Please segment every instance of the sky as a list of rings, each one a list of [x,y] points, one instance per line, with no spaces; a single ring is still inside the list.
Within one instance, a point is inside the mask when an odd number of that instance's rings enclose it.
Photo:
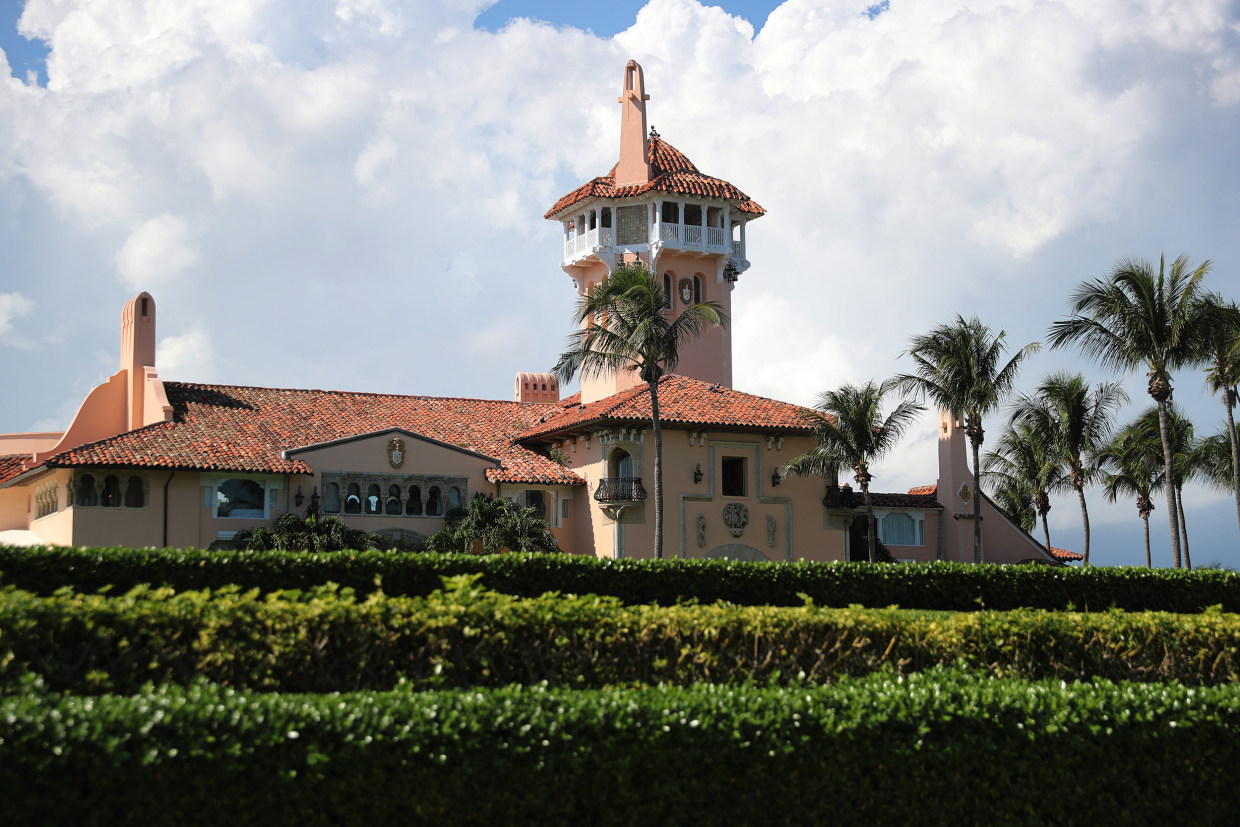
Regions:
[[[550,369],[564,343],[576,295],[560,268],[560,226],[541,217],[557,198],[616,163],[623,64],[632,57],[644,66],[650,124],[708,174],[730,180],[769,211],[748,227],[749,268],[733,292],[734,385],[741,390],[808,405],[825,389],[908,371],[907,340],[962,313],[1003,331],[1013,348],[1042,339],[1080,281],[1104,276],[1120,257],[1211,259],[1210,287],[1240,299],[1240,4],[1235,0],[1064,0],[800,0],[709,4],[691,0],[596,3],[428,0],[0,0],[0,432],[65,428],[88,391],[116,370],[119,310],[142,289],[158,301],[158,371],[167,380],[506,399],[516,371]],[[1185,495],[1193,562],[1240,566],[1235,506],[1227,494],[1192,485]],[[1130,501],[1108,506],[1096,490],[1088,494],[1095,563],[1142,563],[1141,524]],[[874,472],[876,490],[900,491],[936,478],[935,422],[929,417]],[[1125,421],[1148,404],[1143,375],[1107,376],[1073,350],[1042,351],[1028,362],[1019,384],[1025,390],[1060,368],[1123,381],[1132,398]],[[1225,414],[1196,369],[1175,375],[1176,398],[1205,434],[1219,431]],[[1058,498],[1050,512],[1052,544],[1080,550],[1083,530],[1075,499]],[[1155,565],[1171,563],[1164,505],[1150,518]]]

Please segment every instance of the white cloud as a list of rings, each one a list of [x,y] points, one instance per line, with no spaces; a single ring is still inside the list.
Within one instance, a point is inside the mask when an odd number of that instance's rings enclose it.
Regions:
[[[220,376],[219,357],[214,347],[210,333],[203,327],[195,325],[181,335],[166,336],[160,340],[157,347],[157,368],[161,378],[200,382],[227,381],[227,377]]]
[[[203,260],[185,220],[164,213],[142,223],[133,230],[116,256],[117,272],[123,282],[132,289],[143,290],[176,280]]]
[[[12,329],[12,322],[15,317],[29,315],[33,311],[34,305],[31,300],[19,293],[0,293],[0,337],[6,336]]]

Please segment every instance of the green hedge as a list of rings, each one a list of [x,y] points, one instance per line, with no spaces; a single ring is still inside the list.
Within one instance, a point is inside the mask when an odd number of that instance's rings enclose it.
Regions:
[[[302,589],[331,582],[365,593],[374,590],[378,580],[387,594],[427,595],[439,586],[442,577],[480,573],[486,587],[529,597],[549,591],[616,596],[626,603],[672,603],[693,598],[706,603],[720,600],[749,605],[800,605],[802,592],[821,605],[846,606],[854,604],[944,610],[1035,608],[1055,610],[1100,611],[1110,609],[1193,612],[1217,605],[1229,612],[1240,612],[1240,573],[1217,571],[1183,571],[1096,567],[1081,569],[1026,566],[815,564],[759,564],[702,560],[612,561],[568,555],[444,555],[391,552],[217,552],[200,550],[16,548],[0,547],[0,581],[45,595],[65,586],[87,593],[109,585],[122,592],[139,584],[166,585],[180,590],[217,588],[232,584],[263,590]]]
[[[711,686],[594,691],[513,688],[485,691],[404,692],[337,695],[247,695],[209,685],[152,689],[133,696],[67,697],[36,692],[0,698],[0,792],[6,823],[50,825],[269,825],[546,824],[942,824],[1233,824],[1240,797],[1233,774],[1240,763],[1240,688],[975,680],[956,672],[939,672],[897,681],[888,675],[799,691]]]
[[[44,598],[7,587],[0,591],[0,686],[12,686],[34,673],[54,688],[79,692],[132,691],[147,682],[187,684],[198,676],[232,686],[281,691],[383,690],[404,679],[417,688],[487,686],[546,681],[559,686],[592,687],[637,684],[714,682],[806,685],[892,666],[903,674],[955,662],[998,676],[1120,679],[1215,684],[1240,679],[1240,616],[1216,612],[1188,615],[1113,612],[1088,614],[1027,610],[948,613],[913,610],[750,607],[727,605],[625,606],[612,597],[548,595],[529,599],[486,591],[465,576],[423,599],[373,594],[362,600],[326,587],[303,593],[211,592],[134,591],[121,597],[63,594]]]

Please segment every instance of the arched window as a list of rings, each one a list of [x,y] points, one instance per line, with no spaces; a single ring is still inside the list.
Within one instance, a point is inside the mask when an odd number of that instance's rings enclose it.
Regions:
[[[461,509],[461,496],[459,488],[453,487],[448,490],[447,505],[449,511]]]
[[[429,489],[426,510],[427,516],[442,516],[442,506],[440,490],[438,486],[433,486]]]
[[[623,449],[618,448],[612,453],[609,464],[611,473],[610,476],[617,478],[630,478],[634,477],[632,457]]]
[[[414,485],[409,487],[409,494],[406,506],[406,514],[412,516],[420,516],[423,512],[420,489],[418,485]]]
[[[101,496],[101,505],[105,507],[119,507],[121,503],[120,484],[116,475],[106,475]]]
[[[388,491],[388,496],[385,508],[385,513],[389,515],[399,515],[403,512],[400,500],[400,488],[396,485],[390,485]]]
[[[356,514],[361,513],[361,502],[359,486],[355,483],[350,483],[347,487],[347,493],[345,505],[345,513]]]
[[[882,538],[884,543],[890,545],[917,545],[914,520],[906,513],[891,513],[884,517],[882,523]]]
[[[324,488],[323,507],[324,513],[339,513],[341,506],[339,488],[338,484],[334,483],[328,483]]]
[[[664,309],[672,309],[673,295],[673,279],[670,273],[663,274],[663,288],[665,295]]]
[[[368,488],[368,493],[364,505],[365,514],[376,514],[380,513],[380,487],[376,484],[371,484]]]
[[[91,474],[85,474],[77,479],[75,498],[75,505],[82,506],[93,506],[97,505],[97,494],[95,477]]]
[[[128,479],[125,493],[124,504],[126,508],[141,508],[145,506],[145,494],[142,480],[139,476],[135,475]]]
[[[693,304],[701,303],[703,299],[702,296],[702,278],[698,275],[693,276]]]

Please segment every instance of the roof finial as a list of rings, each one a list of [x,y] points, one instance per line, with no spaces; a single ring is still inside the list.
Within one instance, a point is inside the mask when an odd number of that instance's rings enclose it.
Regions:
[[[644,78],[641,66],[634,59],[626,63],[621,97],[617,100],[622,106],[620,155],[615,174],[615,183],[619,186],[647,183],[650,179],[650,168],[648,159],[646,126],[646,102],[649,98],[644,89]]]
[[[656,138],[661,137],[657,131],[652,124],[649,131],[649,137]]]

